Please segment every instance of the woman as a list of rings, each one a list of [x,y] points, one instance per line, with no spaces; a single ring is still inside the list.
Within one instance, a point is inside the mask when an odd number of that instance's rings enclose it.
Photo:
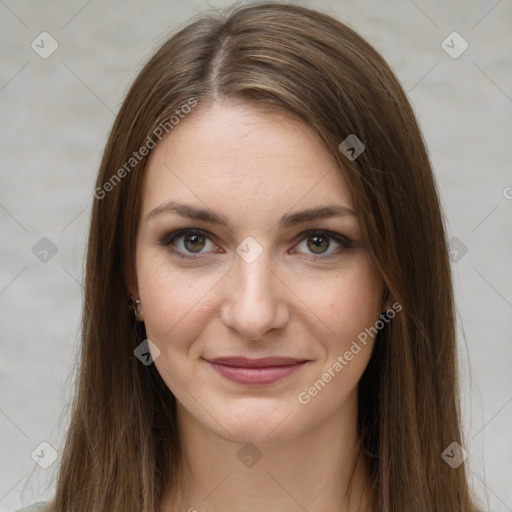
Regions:
[[[82,351],[78,385],[54,500],[41,508],[50,512],[216,510],[233,511],[475,511],[464,466],[458,399],[453,302],[449,262],[440,208],[430,163],[414,114],[394,74],[374,49],[347,26],[321,13],[294,5],[265,4],[241,8],[221,18],[204,17],[187,26],[164,44],[141,71],[123,103],[107,143],[96,186],[87,259]]]

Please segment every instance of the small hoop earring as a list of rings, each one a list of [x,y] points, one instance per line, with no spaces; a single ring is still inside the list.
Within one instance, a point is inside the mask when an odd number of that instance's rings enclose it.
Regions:
[[[145,321],[144,320],[144,314],[142,310],[139,311],[138,308],[141,304],[141,303],[140,299],[133,297],[135,296],[130,296],[128,299],[128,305],[129,307],[134,309],[134,313],[136,321],[141,322]]]

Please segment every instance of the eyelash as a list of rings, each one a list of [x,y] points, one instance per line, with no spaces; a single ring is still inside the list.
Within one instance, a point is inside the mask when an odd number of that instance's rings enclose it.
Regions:
[[[349,249],[354,247],[353,241],[341,234],[327,230],[316,229],[312,229],[304,232],[299,235],[297,244],[314,236],[324,237],[337,243],[344,249]],[[204,237],[215,243],[212,235],[208,232],[200,229],[192,228],[184,228],[168,232],[161,237],[159,241],[162,246],[167,247],[172,246],[173,242],[182,237],[188,235],[196,235]],[[193,255],[194,253],[184,253],[173,248],[171,249],[178,257],[186,259],[196,259],[205,253],[196,253],[198,255]],[[319,258],[326,258],[334,254],[339,253],[339,248],[324,254],[310,254],[315,260]]]

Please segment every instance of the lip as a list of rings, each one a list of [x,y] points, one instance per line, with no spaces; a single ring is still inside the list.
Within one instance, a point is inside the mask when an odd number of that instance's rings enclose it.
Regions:
[[[271,357],[254,359],[250,359],[243,357],[222,357],[209,360],[205,359],[206,362],[223,377],[229,380],[240,384],[253,385],[268,385],[282,380],[301,368],[308,361],[284,357]]]

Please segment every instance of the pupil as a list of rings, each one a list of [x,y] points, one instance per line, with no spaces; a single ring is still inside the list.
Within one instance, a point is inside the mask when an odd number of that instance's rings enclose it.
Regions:
[[[311,251],[317,254],[324,252],[329,246],[329,241],[326,237],[320,236],[311,236],[308,241],[308,246]]]
[[[199,235],[190,235],[185,237],[185,244],[186,248],[192,252],[199,252],[205,245],[204,237],[203,237]],[[191,244],[190,246],[186,244]]]

